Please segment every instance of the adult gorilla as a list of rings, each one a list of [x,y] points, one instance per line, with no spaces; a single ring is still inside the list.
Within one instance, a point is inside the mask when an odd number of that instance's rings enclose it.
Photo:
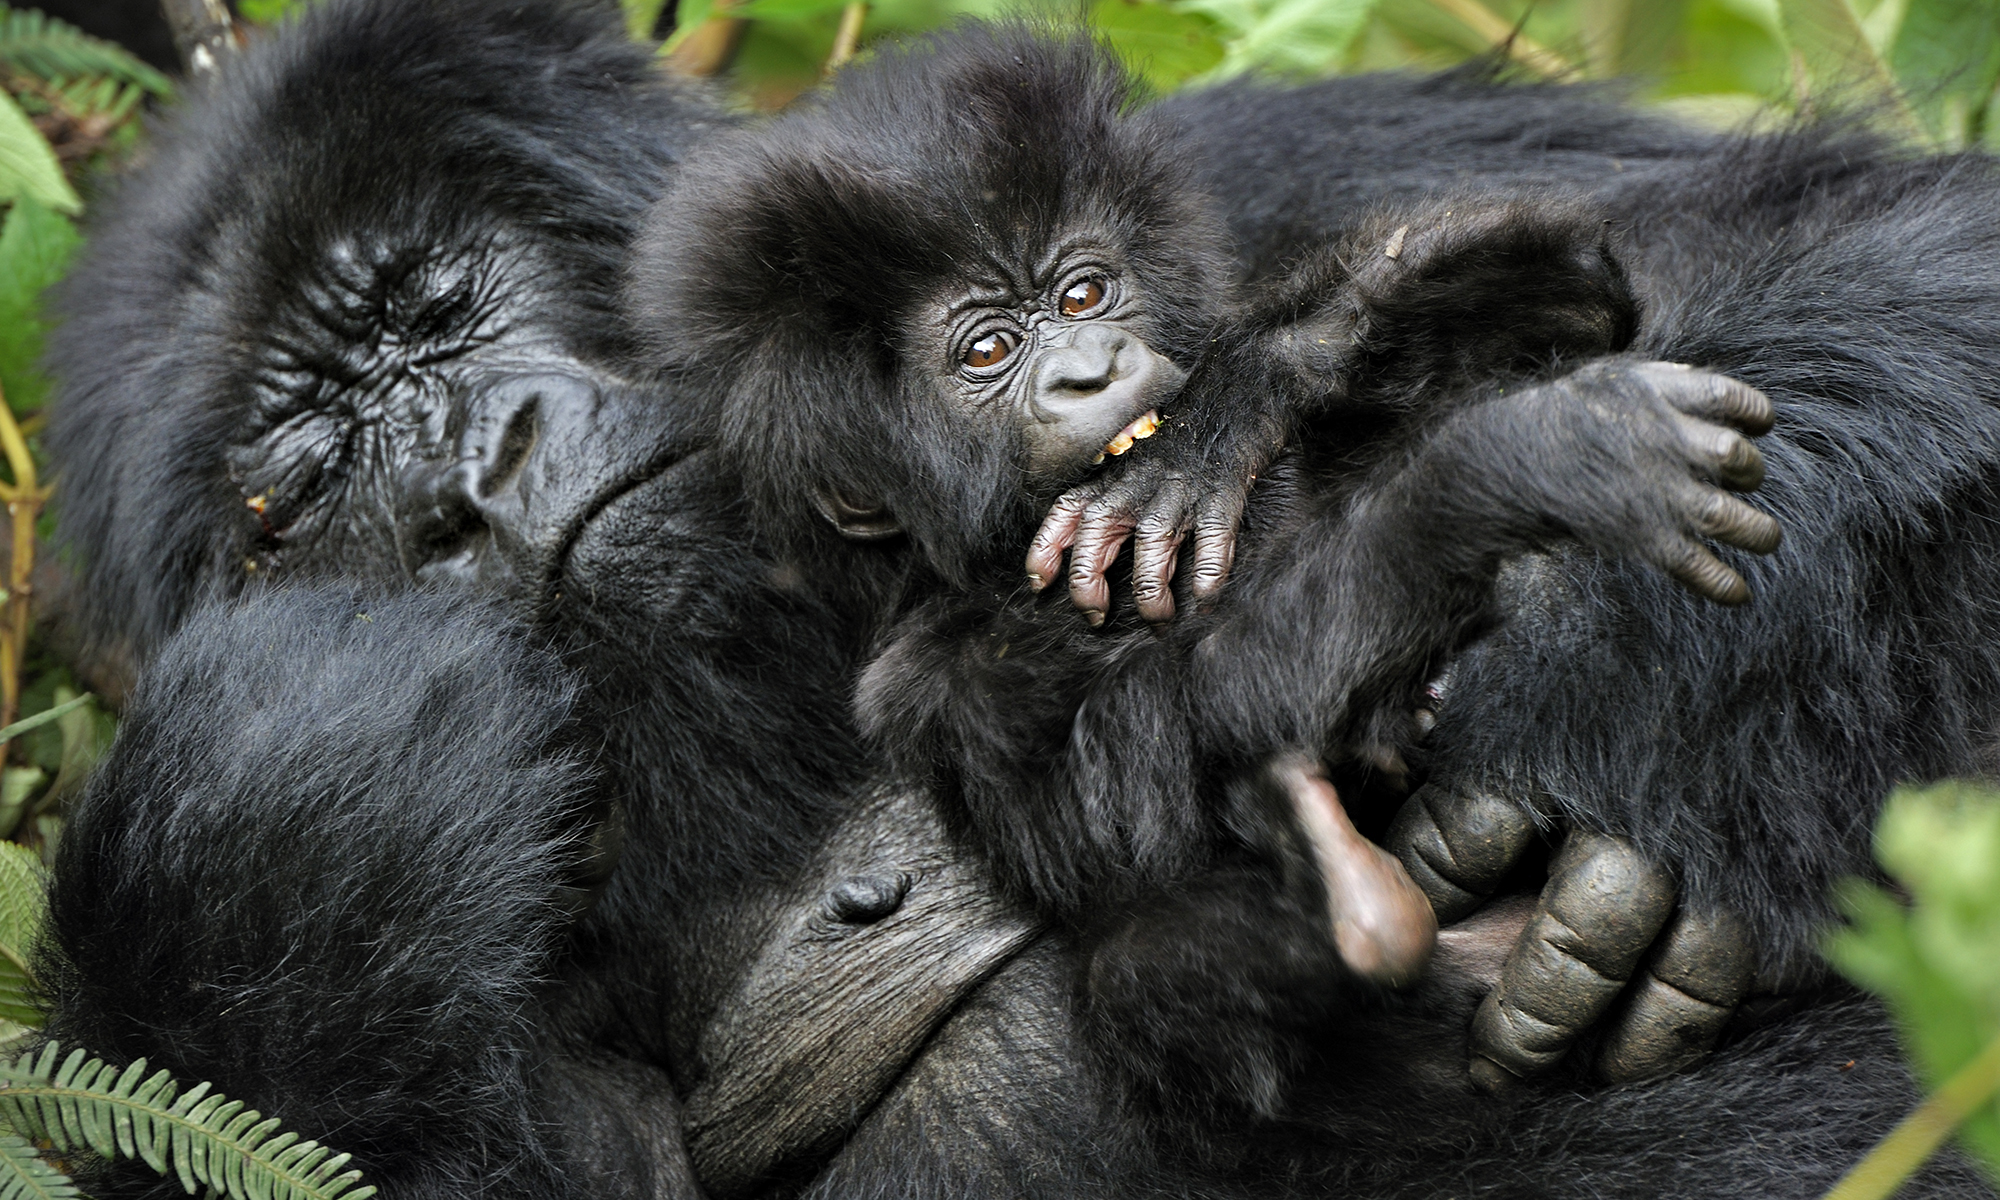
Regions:
[[[1074,1018],[1070,950],[1007,906],[947,842],[922,798],[873,787],[845,716],[848,680],[871,634],[748,538],[735,486],[677,422],[671,396],[632,372],[610,296],[638,210],[713,110],[653,78],[610,14],[557,3],[328,3],[233,73],[127,190],[72,289],[58,362],[66,387],[52,444],[65,476],[64,532],[80,556],[82,629],[97,648],[156,660],[110,761],[74,814],[56,876],[51,957],[56,1033],[118,1057],[146,1053],[350,1150],[390,1195],[690,1195],[802,1191],[825,1196],[1162,1194],[1814,1194],[1911,1100],[1886,1029],[1871,1008],[1835,994],[1726,1048],[1699,1072],[1610,1094],[1485,1102],[1464,1084],[1464,1021],[1503,951],[1487,924],[1459,933],[1464,954],[1411,1002],[1328,1028],[1314,1081],[1281,1118],[1167,1145],[1154,1137],[1171,1113],[1128,1106]],[[1708,143],[1557,97],[1549,120],[1648,140],[1665,159]],[[1968,171],[1935,227],[1986,264],[1985,180]],[[267,579],[352,581],[193,616],[203,601]],[[1989,343],[1991,289],[1954,314],[1966,347]],[[1986,1194],[1961,1162],[1945,1161],[1925,1179],[1931,1194]],[[410,579],[491,595],[494,603],[378,593]],[[148,1175],[107,1172],[98,1195],[171,1189]],[[1858,819],[1808,848],[1853,857],[1865,837]],[[1903,372],[1913,382],[1946,378],[1954,340]],[[1421,123],[1436,99],[1416,93],[1391,112]]]

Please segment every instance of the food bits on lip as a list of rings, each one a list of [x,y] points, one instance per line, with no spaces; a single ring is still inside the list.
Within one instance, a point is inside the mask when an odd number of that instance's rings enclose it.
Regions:
[[[1112,439],[1095,461],[1101,462],[1105,455],[1118,456],[1128,451],[1136,441],[1151,437],[1157,430],[1159,421],[1156,411],[1148,411],[1130,424]]]

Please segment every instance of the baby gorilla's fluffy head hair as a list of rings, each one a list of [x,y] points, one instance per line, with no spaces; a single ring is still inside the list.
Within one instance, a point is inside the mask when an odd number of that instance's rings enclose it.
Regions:
[[[1167,124],[1133,113],[1134,87],[1110,53],[1087,40],[1020,25],[965,25],[846,68],[831,86],[773,121],[714,138],[694,154],[651,216],[633,269],[631,301],[660,361],[692,393],[736,456],[763,528],[800,550],[832,538],[825,498],[884,510],[948,579],[962,580],[970,562],[1024,545],[1033,510],[1023,466],[1023,416],[1012,405],[952,403],[947,380],[958,364],[936,322],[923,316],[943,299],[977,293],[981,279],[1031,276],[1069,240],[1090,240],[1145,301],[1136,336],[1183,368],[1193,361],[1228,289],[1222,230],[1196,187],[1185,144]]]

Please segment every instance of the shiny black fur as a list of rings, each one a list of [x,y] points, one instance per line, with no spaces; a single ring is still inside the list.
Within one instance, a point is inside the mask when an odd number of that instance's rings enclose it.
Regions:
[[[1599,103],[1585,89],[1498,86],[1468,77],[1337,80],[1279,92],[1239,84],[1173,97],[1159,107],[1203,143],[1209,190],[1223,203],[1253,277],[1270,274],[1297,238],[1332,235],[1369,206],[1455,187],[1571,186],[1604,203],[1620,230],[1621,257],[1645,308],[1633,351],[1725,372],[1763,390],[1777,404],[1777,427],[1759,443],[1769,470],[1756,502],[1783,522],[1786,542],[1768,559],[1726,554],[1756,595],[1743,612],[1701,605],[1653,576],[1560,551],[1512,574],[1508,622],[1456,664],[1425,757],[1434,776],[1491,784],[1544,812],[1626,836],[1675,867],[1692,902],[1731,904],[1751,918],[1769,972],[1809,971],[1833,880],[1870,869],[1867,829],[1894,782],[1989,771],[2000,708],[2000,611],[1985,601],[2000,584],[1992,515],[2000,511],[2000,410],[1986,364],[2000,316],[2000,178],[1985,155],[1916,158],[1837,125],[1751,139],[1699,134]]]
[[[142,1052],[350,1149],[387,1195],[694,1196],[679,1107],[703,1082],[702,1040],[788,906],[802,867],[866,791],[866,760],[845,711],[868,631],[751,535],[741,488],[696,437],[675,397],[631,369],[608,295],[641,206],[693,131],[721,120],[697,98],[649,84],[643,56],[619,44],[615,17],[563,4],[328,2],[195,109],[100,227],[56,360],[66,385],[53,445],[66,483],[63,531],[91,590],[81,627],[97,644],[155,664],[112,758],[71,817],[48,961],[60,1035],[115,1055]],[[1441,976],[1406,1011],[1326,1013],[1315,1089],[1258,1129],[1221,1131],[1116,1097],[1079,1029],[1071,984],[1082,965],[1062,939],[1043,936],[961,1003],[872,1107],[839,1115],[837,1140],[784,1165],[771,1189],[829,1197],[1171,1195],[1816,1195],[1912,1101],[1886,1027],[1869,1005],[1830,993],[1681,1078],[1602,1095],[1559,1091],[1498,1105],[1466,1091],[1462,1034],[1477,982]],[[473,257],[532,307],[530,368],[592,382],[617,423],[536,450],[582,457],[593,489],[552,564],[536,539],[414,540],[358,520],[320,558],[249,509],[227,454],[287,426],[256,407],[278,391],[332,410],[364,406],[385,378],[380,310],[322,302],[328,229],[454,251],[488,220],[517,218],[566,269],[522,273],[504,256]],[[1423,87],[1359,82],[1257,101],[1317,123],[1340,88],[1392,88],[1397,105],[1335,110],[1350,132],[1392,117],[1406,129],[1512,122],[1516,92],[1484,92],[1457,110]],[[1210,940],[1165,945],[1133,983],[1212,1011],[1205,955],[1239,978],[1234,947]],[[1559,92],[1518,101],[1583,139],[1635,123]],[[367,595],[415,574],[498,593],[503,608]],[[273,328],[298,336],[297,388],[276,387],[232,348],[262,346]],[[354,579],[335,591],[281,592],[236,611],[199,605],[285,575]],[[93,1181],[97,1195],[179,1194],[142,1168]],[[1985,1195],[1963,1164],[1948,1158],[1925,1180],[1927,1195]],[[1166,1019],[1132,1044],[1171,1059],[1200,1028]],[[622,824],[624,853],[588,916],[572,921]],[[430,364],[433,403],[482,386]],[[400,474],[358,458],[355,470],[399,497]],[[1517,175],[1542,162],[1529,143],[1501,155]],[[1942,200],[1946,214],[1984,215],[1977,195]],[[494,572],[432,570],[465,554]],[[215,956],[191,966],[163,947]]]
[[[1403,738],[1421,686],[1487,623],[1500,564],[1570,535],[1611,554],[1680,534],[1674,487],[1689,488],[1690,460],[1656,453],[1676,440],[1632,367],[1570,369],[1625,348],[1637,311],[1595,212],[1560,196],[1439,201],[1369,215],[1238,296],[1217,265],[1225,256],[1182,131],[1132,108],[1117,64],[1091,44],[1006,26],[948,35],[853,67],[814,104],[699,147],[654,213],[634,271],[634,307],[685,402],[705,409],[763,528],[835,599],[854,593],[884,644],[857,684],[860,721],[900,775],[936,792],[960,837],[987,857],[1002,885],[1085,946],[1084,1004],[1113,1059],[1130,1031],[1180,1023],[1194,1036],[1176,1055],[1145,1056],[1149,1090],[1193,1109],[1210,1090],[1267,1117],[1283,1108],[1300,1032],[1325,1025],[1355,981],[1342,968],[1285,800],[1259,772],[1287,752],[1344,762]],[[1060,594],[1027,595],[1016,565],[1050,483],[1025,470],[1013,413],[967,409],[933,378],[946,340],[921,315],[937,295],[975,294],[1036,270],[1077,241],[1100,248],[1110,286],[1136,296],[1147,341],[1191,372],[1183,393],[1161,404],[1165,427],[1126,459],[1194,475],[1201,488],[1242,488],[1255,470],[1237,581],[1215,614],[1188,614],[1162,631],[1131,618],[1086,630]],[[1136,987],[1176,941],[1243,948],[1241,981],[1200,972],[1218,1003],[1198,1016],[1172,986]],[[814,488],[882,498],[908,538],[855,541],[815,515]]]

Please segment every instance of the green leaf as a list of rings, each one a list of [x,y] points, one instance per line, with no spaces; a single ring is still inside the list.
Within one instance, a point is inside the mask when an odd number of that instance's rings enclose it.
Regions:
[[[1777,0],[1781,28],[1814,98],[1880,107],[1883,123],[1896,134],[1921,142],[1928,136],[1898,87],[1891,70],[1872,45],[1849,0]]]
[[[1963,147],[1973,139],[1975,127],[2000,77],[2000,0],[1909,0],[1889,49],[1888,64],[1932,134],[1949,147]]]
[[[258,25],[271,25],[290,16],[301,7],[297,0],[238,0],[236,7],[237,15],[243,19]]]
[[[69,1200],[83,1195],[69,1179],[42,1160],[33,1146],[21,1138],[10,1134],[0,1134],[0,1200]]]
[[[1675,32],[1683,25],[1690,0],[1582,0],[1578,30],[1593,76],[1603,78],[1630,71],[1655,72]]]
[[[0,728],[0,743],[4,743],[23,733],[57,721],[64,716],[80,708],[94,697],[87,693],[64,699],[54,706],[36,714]]]
[[[29,413],[40,406],[47,386],[38,366],[47,325],[42,316],[42,293],[61,278],[81,240],[70,220],[26,197],[16,202],[0,227],[0,386],[4,386],[9,404],[16,412]]]
[[[1169,90],[1191,79],[1213,70],[1221,63],[1226,50],[1213,19],[1192,10],[1151,0],[1095,0],[1088,12],[1093,29],[1110,43],[1129,69],[1157,90]]]
[[[75,1049],[58,1064],[59,1046],[53,1042],[8,1064],[0,1063],[0,1119],[23,1137],[46,1140],[58,1152],[89,1150],[103,1157],[139,1158],[162,1175],[176,1177],[190,1195],[203,1188],[240,1200],[365,1200],[377,1190],[361,1184],[361,1171],[347,1168],[351,1157],[279,1129],[280,1124],[200,1083],[181,1093],[169,1071],[148,1073],[144,1058],[121,1070]]]
[[[1900,789],[1886,805],[1876,832],[1877,858],[1911,898],[1909,906],[1876,885],[1851,881],[1839,897],[1850,924],[1828,940],[1827,955],[1842,973],[1885,999],[1901,1030],[1915,1067],[1928,1086],[1935,1088],[1974,1060],[2000,1033],[2000,793],[1974,785],[1944,784],[1918,790]],[[2000,1181],[2000,1108],[1989,1102],[1959,1129],[1960,1140]]]
[[[40,995],[31,967],[33,947],[43,924],[46,911],[46,874],[36,853],[16,842],[0,842],[0,1018],[31,1027],[39,1027],[45,1020]]]
[[[7,766],[0,769],[0,837],[10,836],[18,826],[28,802],[48,781],[48,773],[40,766]]]
[[[81,201],[65,177],[51,148],[10,94],[0,89],[0,202],[28,198],[64,212],[75,212],[81,209]]]
[[[1225,53],[1210,77],[1223,78],[1258,69],[1287,74],[1320,74],[1336,69],[1374,11],[1378,0],[1179,0],[1176,7],[1211,18],[1222,31]]]
[[[845,6],[847,0],[747,0],[730,8],[730,15],[757,20],[778,21],[793,21],[840,12]]]
[[[672,34],[662,42],[659,52],[662,56],[669,55],[711,16],[714,8],[714,0],[683,0],[677,5],[675,29]]]

